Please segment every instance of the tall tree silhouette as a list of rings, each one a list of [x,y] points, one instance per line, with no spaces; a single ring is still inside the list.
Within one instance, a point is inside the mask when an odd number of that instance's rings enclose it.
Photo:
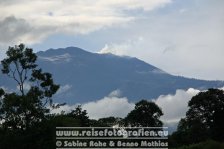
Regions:
[[[143,127],[159,127],[163,125],[161,121],[159,119],[163,114],[162,110],[153,102],[151,102],[146,100],[142,100],[135,104],[135,109],[130,112],[125,119],[126,126],[127,125]]]
[[[215,89],[208,89],[208,90],[209,91],[201,92],[192,98],[188,103],[189,109],[186,114],[186,117],[182,119],[181,120],[178,125],[177,131],[172,134],[170,138],[171,138],[173,144],[178,145],[197,143],[203,141],[207,139],[213,139],[219,141],[224,141],[224,120],[223,122],[224,114],[224,92],[223,90]]]
[[[223,134],[224,132],[224,124],[222,120],[224,116],[224,92],[223,90],[215,89],[209,89],[209,90],[205,92],[201,92],[190,100],[188,106],[190,107],[186,114],[186,121],[187,121],[189,125],[187,126],[191,129],[194,129],[195,125],[191,125],[194,121],[198,121],[198,124],[202,124],[200,125],[204,128],[206,128],[202,131],[206,131],[211,138],[216,139],[220,139],[224,140]]]
[[[1,89],[0,93],[2,98],[0,102],[0,116],[1,120],[4,120],[3,127],[7,129],[8,128],[13,129],[19,129],[24,130],[41,121],[45,117],[45,113],[49,112],[45,105],[52,105],[52,97],[56,92],[60,86],[55,84],[50,73],[46,73],[39,69],[36,63],[37,57],[31,48],[26,48],[24,44],[21,44],[14,47],[9,47],[6,53],[7,57],[1,61],[2,67],[2,73],[13,79],[17,84],[19,88],[19,92],[10,93],[6,93]]]

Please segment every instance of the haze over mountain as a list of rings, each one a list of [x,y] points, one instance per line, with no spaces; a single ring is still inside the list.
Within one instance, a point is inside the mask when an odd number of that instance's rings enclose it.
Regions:
[[[69,104],[82,103],[103,98],[115,90],[119,96],[126,97],[132,101],[137,101],[141,99],[151,99],[156,98],[161,95],[172,94],[178,89],[187,89],[191,87],[199,89],[205,89],[213,87],[222,87],[224,83],[223,81],[206,81],[186,78],[169,74],[156,67],[146,63],[136,58],[130,57],[123,57],[110,54],[105,54],[91,53],[76,47],[67,47],[69,48],[51,49],[37,53],[38,57],[38,64],[44,71],[52,73],[55,82],[61,85],[60,89],[55,96],[55,102],[65,102]],[[5,76],[0,76],[0,86],[10,89],[15,89],[15,83]]]

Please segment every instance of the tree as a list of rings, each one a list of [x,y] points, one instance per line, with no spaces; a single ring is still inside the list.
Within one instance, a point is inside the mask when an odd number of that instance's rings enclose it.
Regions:
[[[135,104],[135,109],[130,112],[125,119],[126,126],[127,125],[128,125],[140,127],[160,127],[163,125],[161,121],[159,119],[163,114],[161,109],[153,102],[145,100],[142,100]]]
[[[122,126],[123,124],[123,119],[118,117],[111,117],[113,116],[109,117],[101,118],[98,120],[98,123],[102,126],[107,127],[111,127],[117,125]]]
[[[194,129],[195,125],[192,125],[192,122],[197,121],[198,121],[203,128],[206,128],[202,131],[206,131],[211,138],[216,139],[224,139],[223,135],[224,131],[223,126],[223,121],[220,119],[223,119],[224,115],[224,92],[223,90],[215,89],[209,89],[209,90],[205,92],[201,92],[190,100],[188,105],[189,109],[186,114],[186,120],[188,123],[189,129]]]
[[[215,89],[208,89],[208,91],[202,92],[199,93],[190,100],[188,104],[189,108],[189,109],[186,113],[186,117],[182,119],[181,120],[178,125],[177,131],[170,137],[172,138],[176,138],[175,141],[178,144],[189,144],[196,143],[207,140],[208,139],[213,139],[219,141],[224,141],[224,123],[223,119],[224,115],[224,92],[223,90]]]
[[[69,116],[79,121],[80,121],[81,128],[82,127],[86,127],[90,126],[90,121],[88,115],[87,117],[87,113],[86,110],[82,110],[82,109],[81,105],[78,105],[75,110],[73,110],[67,115]]]
[[[9,129],[13,130],[17,129],[24,130],[43,120],[45,116],[45,114],[49,112],[49,109],[46,108],[47,105],[52,105],[52,97],[56,92],[60,86],[55,84],[50,73],[46,73],[39,69],[38,68],[36,63],[37,57],[31,48],[26,48],[24,44],[19,45],[14,47],[9,47],[6,53],[7,57],[1,61],[2,67],[2,73],[13,79],[17,84],[19,88],[19,92],[11,93],[6,93],[0,90],[1,97],[0,104],[0,119],[4,121],[3,126],[5,129]],[[25,86],[31,86],[27,89]]]

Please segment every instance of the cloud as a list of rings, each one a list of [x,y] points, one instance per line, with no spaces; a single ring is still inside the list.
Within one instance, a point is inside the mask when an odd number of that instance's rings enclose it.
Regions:
[[[187,110],[189,109],[188,104],[192,97],[196,95],[200,92],[202,92],[202,91],[192,88],[187,89],[189,90],[176,90],[176,93],[173,95],[162,95],[158,97],[158,98],[154,100],[157,105],[161,108],[164,114],[161,118],[161,119],[164,123],[164,127],[165,126],[169,127],[169,132],[171,133],[176,130],[178,124],[181,118],[184,118],[186,115]],[[224,87],[220,88],[218,89],[224,90]],[[203,91],[205,91],[204,89]]]
[[[9,88],[4,86],[0,86],[1,90],[2,89],[7,93],[11,93],[15,91],[16,90],[10,89]]]
[[[83,109],[87,110],[89,117],[93,119],[99,119],[99,118],[112,116],[117,117],[122,117],[124,118],[130,111],[134,109],[134,103],[129,103],[127,98],[110,97],[106,97],[102,99],[94,102],[91,102],[83,104]]]
[[[23,87],[24,91],[26,91],[30,90],[31,86],[29,82],[24,82]],[[18,91],[20,90],[20,86],[18,84],[17,87],[16,87]]]
[[[126,97],[118,97],[121,96],[121,92],[118,90],[114,90],[116,91],[112,91],[108,96],[109,97],[105,97],[96,101],[86,102],[88,103],[83,103],[82,106],[83,110],[87,110],[88,116],[92,119],[97,119],[105,117],[113,116],[116,117],[120,117],[124,118],[130,111],[134,109],[135,104],[134,103],[130,103]],[[61,106],[60,108],[51,110],[51,113],[59,113],[62,111],[69,112],[77,107],[78,104],[74,104],[76,105],[69,105]]]
[[[60,108],[53,109],[49,108],[52,109],[50,111],[53,115],[53,113],[56,114],[54,113],[59,114],[62,112],[68,113],[75,109],[78,105],[79,104],[75,105],[68,105],[60,106]]]
[[[110,97],[121,97],[122,93],[121,90],[118,89],[113,91],[107,96]]]
[[[55,30],[56,29],[52,26],[53,27],[48,26],[42,27],[44,26],[37,27],[30,23],[33,23],[29,21],[24,18],[18,18],[13,15],[10,15],[0,19],[0,33],[1,31],[0,44],[2,45],[17,44],[25,42],[29,42],[29,44],[37,43],[42,39],[51,34],[53,30]]]
[[[143,37],[137,37],[137,38],[135,37],[134,39],[130,39],[125,41],[126,42],[118,43],[114,43],[106,44],[101,50],[100,49],[98,53],[101,54],[110,53],[121,56],[129,55],[133,56],[136,51],[136,49],[134,49],[141,45],[142,41],[144,40]]]
[[[83,110],[87,110],[87,111],[89,118],[94,119],[98,119],[100,118],[113,116],[116,117],[120,117],[124,118],[130,111],[134,109],[134,103],[129,103],[127,98],[111,97],[104,97],[104,98],[99,100],[82,104],[82,106]],[[77,107],[78,104],[74,105],[69,105],[61,106],[60,108],[51,110],[51,113],[61,113],[61,111],[69,112]]]
[[[92,119],[98,119],[100,118],[112,116],[117,117],[122,117],[122,118],[126,117],[128,113],[134,109],[135,103],[130,102],[126,97],[120,97],[122,93],[118,90],[116,90],[111,92],[108,96],[98,100],[85,103],[82,104],[82,109],[87,110],[88,116]],[[181,118],[185,117],[186,113],[188,109],[188,103],[191,98],[200,92],[201,91],[191,88],[187,89],[189,90],[177,90],[175,94],[173,95],[170,94],[166,95],[162,95],[157,98],[152,100],[154,102],[161,108],[164,114],[161,118],[161,119],[164,123],[166,126],[175,127]],[[62,111],[69,112],[77,107],[78,103],[74,105],[64,105],[57,109],[54,109],[50,112],[55,113],[59,113]],[[71,88],[71,85],[66,85],[62,86],[59,91],[60,93],[64,93],[65,92]],[[6,88],[2,87],[0,87],[6,90],[8,90]]]
[[[130,111],[134,109],[135,103],[130,102],[126,97],[117,97],[121,95],[120,90],[116,90],[111,92],[108,96],[103,98],[96,101],[89,102],[85,103],[82,104],[82,108],[86,110],[90,118],[95,119],[112,116],[118,117],[122,117],[124,118]],[[175,94],[173,95],[170,94],[166,95],[162,95],[160,96],[156,99],[152,99],[152,101],[156,103],[162,110],[164,114],[161,118],[167,126],[168,125],[176,125],[181,118],[184,117],[188,108],[188,101],[200,91],[192,88],[187,89],[189,90],[177,90]],[[66,105],[62,107],[59,109],[54,110],[54,112],[59,112],[62,110],[68,112],[75,108],[78,104],[74,105]]]
[[[68,84],[64,85],[60,86],[60,87],[56,94],[62,94],[66,92],[72,88],[72,85]]]
[[[175,94],[176,95],[162,95],[158,97],[158,98],[154,100],[157,105],[161,108],[164,114],[161,118],[164,122],[169,123],[178,123],[181,118],[185,117],[186,112],[188,109],[188,101],[194,96],[201,91],[191,88],[190,87],[187,91],[183,90],[177,90]]]
[[[120,36],[115,35],[118,39],[108,42],[100,51],[104,53],[110,52],[119,55],[124,55],[133,56],[141,59],[162,69],[167,72],[178,75],[203,79],[210,79],[215,80],[217,79],[224,80],[224,71],[221,64],[224,64],[224,59],[222,58],[224,45],[223,43],[224,33],[224,23],[223,19],[224,11],[223,9],[224,1],[217,1],[214,3],[207,0],[189,0],[188,2],[180,1],[174,1],[170,8],[162,9],[166,12],[161,11],[151,14],[145,15],[144,17],[140,18],[133,22],[125,29],[117,31]]]
[[[191,99],[191,98],[196,95],[201,91],[193,88],[189,88],[188,90],[184,90],[178,89],[174,95],[170,94],[166,95],[162,95],[160,96],[156,99],[151,99],[151,101],[155,102],[162,110],[164,114],[161,118],[164,124],[164,126],[169,127],[169,129],[170,133],[176,130],[177,125],[181,118],[185,117],[188,109],[188,103]],[[117,117],[122,117],[122,118],[126,117],[128,113],[134,109],[135,103],[130,102],[126,97],[117,97],[119,90],[114,90],[116,91],[111,92],[109,96],[99,100],[95,101],[89,102],[82,104],[82,109],[87,110],[88,116],[92,119],[98,119],[100,118],[112,116]],[[63,106],[58,109],[54,109],[51,113],[60,113],[62,110],[66,112],[69,112],[77,107],[78,104],[74,105],[67,105]],[[224,90],[224,87],[220,88],[220,89]]]
[[[22,36],[27,33],[31,31],[32,29],[30,25],[23,19],[18,19],[13,16],[8,16],[10,17],[7,17],[2,20],[0,20],[0,33],[1,31],[0,42],[2,42],[3,43],[11,41],[20,40],[21,36]]]
[[[70,62],[71,60],[71,55],[67,53],[64,54],[50,57],[46,57],[40,56],[38,58],[43,60],[57,63],[66,62]]]
[[[137,57],[166,71],[173,74],[203,79],[217,79],[224,80],[224,69],[221,68],[224,62],[223,56],[224,20],[223,22],[224,11],[223,7],[224,1],[220,0],[215,1],[205,0],[190,0],[186,1],[170,0],[141,0],[141,2],[137,0],[122,0],[118,1],[112,0],[106,0],[84,1],[78,0],[74,1],[62,0],[55,1],[51,0],[36,0],[32,1],[18,0],[19,1],[12,0],[6,1],[0,0],[0,31],[2,36],[0,38],[0,46],[2,50],[9,45],[13,45],[22,42],[30,44],[38,43],[42,43],[43,39],[50,38],[43,44],[37,44],[38,50],[44,50],[48,48],[63,46],[69,46],[74,43],[93,51],[100,49],[101,53],[105,53],[110,52],[119,55],[127,55]]]
[[[33,1],[21,0],[18,1],[12,0],[7,1],[0,1],[0,30],[2,35],[5,35],[0,37],[0,44],[7,43],[14,41],[16,43],[20,42],[37,43],[50,35],[59,33],[66,34],[86,34],[103,28],[108,27],[124,24],[136,18],[132,15],[126,12],[127,10],[130,11],[138,9],[142,9],[144,11],[151,11],[157,8],[162,7],[167,4],[172,2],[169,0],[143,0],[140,2],[137,0],[122,0],[118,1],[110,0],[104,1],[106,0],[85,1],[79,0],[74,1],[62,0],[55,1],[51,0],[37,0]]]
[[[6,56],[5,51],[7,50],[5,48],[0,45],[0,60],[4,59]]]

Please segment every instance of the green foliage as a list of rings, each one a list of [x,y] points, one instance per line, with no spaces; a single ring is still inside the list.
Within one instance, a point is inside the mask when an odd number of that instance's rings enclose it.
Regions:
[[[113,116],[109,117],[101,118],[97,120],[91,119],[90,122],[90,126],[93,127],[111,127],[116,125],[123,126],[124,126],[124,120],[122,118],[116,117],[111,117]]]
[[[0,129],[0,148],[3,149],[15,149],[13,148],[22,149],[26,149],[30,148],[35,149],[56,149],[55,145],[56,139],[55,133],[56,127],[72,127],[70,126],[76,127],[80,127],[81,125],[79,121],[79,120],[70,117],[66,115],[48,115],[45,120],[42,121],[31,128],[29,128],[25,130],[18,130],[18,129],[13,131]]]
[[[124,123],[122,118],[115,117],[117,118],[113,117],[108,117],[104,118],[100,118],[98,121],[101,125],[102,126],[107,127],[111,127],[115,125],[119,125],[120,126],[125,125],[122,123]]]
[[[15,130],[18,129],[24,130],[40,122],[45,119],[45,114],[50,111],[46,108],[46,103],[52,104],[52,95],[56,93],[59,88],[59,86],[55,84],[50,73],[46,73],[42,72],[42,70],[37,68],[37,64],[36,63],[37,57],[31,48],[26,48],[24,44],[19,45],[14,47],[9,47],[8,51],[6,52],[7,56],[1,63],[3,67],[2,69],[2,73],[7,75],[15,81],[19,87],[20,93],[6,93],[0,88],[0,98],[1,96],[0,105],[0,120],[4,120],[2,127],[5,129]],[[31,85],[29,89],[24,88],[25,84]]]
[[[88,115],[87,117],[87,113],[86,110],[82,110],[81,105],[78,105],[75,110],[72,110],[68,115],[68,116],[73,118],[79,120],[82,127],[86,127],[90,126],[90,121]]]
[[[190,100],[188,105],[189,109],[186,114],[186,117],[182,119],[181,120],[178,125],[177,131],[172,134],[169,138],[169,144],[173,147],[175,147],[180,146],[184,144],[187,145],[196,143],[204,141],[208,139],[212,139],[218,141],[224,141],[224,123],[223,119],[224,115],[224,92],[223,90],[215,89],[209,89],[209,90],[205,92],[201,92],[195,96]]]
[[[192,133],[195,133],[193,129],[199,129],[193,124],[196,120],[202,131],[203,131],[207,132],[208,136],[212,138],[213,139],[220,140],[224,141],[224,121],[222,120],[224,116],[224,92],[223,90],[215,89],[209,89],[209,90],[205,92],[201,92],[190,100],[188,105],[190,107],[186,114],[186,121],[187,121],[189,125],[188,124],[189,129],[193,131]]]
[[[3,74],[7,74],[9,77],[14,79],[17,83],[19,87],[21,93],[24,95],[24,84],[27,79],[28,71],[31,70],[35,69],[37,66],[35,63],[37,57],[33,52],[33,50],[29,48],[25,48],[25,45],[21,44],[20,45],[13,47],[9,47],[8,51],[6,52],[7,58],[1,61],[2,67],[3,65],[2,72]]]
[[[71,117],[69,114],[54,114],[52,115],[45,115],[45,120],[44,118],[41,122],[37,123],[31,127],[24,130],[18,129],[13,130],[13,131],[9,129],[0,129],[0,148],[3,149],[14,149],[16,145],[16,149],[25,149],[29,148],[36,149],[55,149],[56,135],[55,136],[56,127],[81,127],[82,125],[80,121],[80,119]]]
[[[160,116],[164,115],[163,114],[161,109],[153,102],[151,102],[146,100],[142,100],[135,104],[135,109],[130,112],[125,119],[125,122],[127,126],[147,127],[160,127],[164,124],[161,123],[163,122],[159,120]]]

